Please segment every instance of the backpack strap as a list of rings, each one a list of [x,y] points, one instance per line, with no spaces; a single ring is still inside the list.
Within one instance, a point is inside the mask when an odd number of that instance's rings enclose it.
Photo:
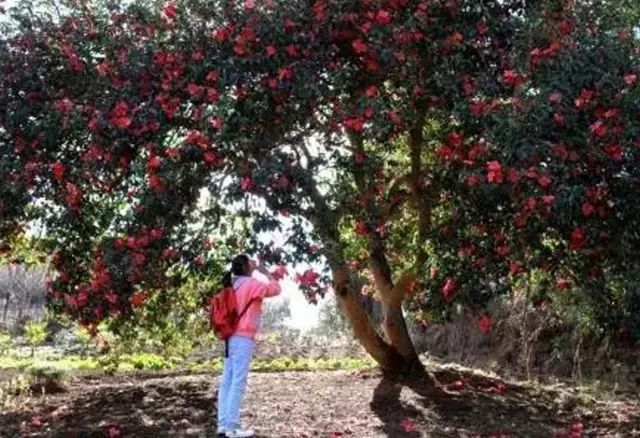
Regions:
[[[242,319],[250,307],[253,302],[258,300],[256,298],[252,298],[254,299],[249,300],[242,312],[239,314],[238,319],[238,323]]]
[[[238,323],[243,318],[246,313],[253,302],[259,300],[255,298],[252,298],[246,305],[238,317]],[[228,338],[226,339],[225,340],[225,358],[229,358],[229,338]]]

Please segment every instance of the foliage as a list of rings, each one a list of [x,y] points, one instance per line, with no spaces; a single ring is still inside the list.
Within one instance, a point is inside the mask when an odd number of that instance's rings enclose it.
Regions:
[[[349,332],[348,322],[343,314],[339,310],[336,301],[334,297],[329,296],[320,304],[318,326],[313,330],[317,332],[318,336],[333,338],[347,336]]]
[[[70,2],[54,15],[24,5],[11,11],[0,42],[0,178],[9,182],[0,189],[0,228],[6,236],[15,235],[26,221],[40,220],[47,229],[47,243],[57,275],[49,287],[49,306],[93,328],[108,316],[114,321],[143,321],[137,314],[161,318],[177,287],[193,278],[215,278],[221,271],[213,248],[241,246],[242,240],[224,220],[240,216],[252,226],[251,248],[272,264],[303,262],[349,273],[353,285],[360,272],[374,286],[384,306],[402,301],[394,284],[413,297],[412,309],[427,321],[447,318],[455,308],[467,308],[490,328],[484,306],[493,298],[511,291],[526,275],[538,275],[547,286],[531,299],[538,303],[568,298],[594,314],[636,302],[636,288],[621,284],[621,276],[638,268],[639,94],[636,23],[639,9],[631,2],[513,1],[321,0],[310,2],[275,0],[267,3],[190,0],[160,7],[155,3]],[[327,290],[328,270],[309,269],[294,276],[311,302]],[[261,231],[284,231],[284,247],[267,245],[258,238]],[[625,322],[625,311],[603,325],[609,330]],[[414,281],[400,282],[406,269],[415,271]]]
[[[24,332],[26,338],[31,347],[31,356],[33,357],[35,353],[35,349],[42,344],[46,340],[47,334],[46,326],[45,322],[41,321],[30,321],[25,325]]]
[[[10,406],[14,406],[22,401],[27,401],[31,395],[31,392],[28,378],[21,374],[7,381],[0,383],[0,406],[3,410]]]
[[[13,340],[11,336],[8,332],[0,332],[0,356],[3,356],[7,354],[12,348],[14,344]]]

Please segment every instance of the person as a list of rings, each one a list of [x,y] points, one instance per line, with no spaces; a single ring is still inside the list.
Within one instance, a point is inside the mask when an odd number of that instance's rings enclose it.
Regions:
[[[224,362],[223,372],[218,395],[218,434],[230,438],[253,437],[253,430],[241,428],[239,421],[240,412],[246,388],[248,374],[253,353],[255,337],[259,329],[262,311],[262,303],[265,298],[277,296],[281,290],[280,285],[264,267],[258,265],[246,255],[242,254],[235,257],[232,261],[231,270],[224,275],[223,282],[223,287],[234,287],[239,314],[246,308],[247,310],[240,319],[233,335],[229,338],[227,346],[228,350]],[[269,280],[264,282],[252,277],[255,270],[261,273]]]

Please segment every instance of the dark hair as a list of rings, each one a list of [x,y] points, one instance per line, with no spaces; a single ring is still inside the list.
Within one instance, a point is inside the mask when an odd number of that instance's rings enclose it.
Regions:
[[[222,280],[223,287],[232,287],[233,283],[232,278],[233,275],[237,276],[248,275],[248,270],[249,258],[246,254],[241,254],[234,257],[231,263],[231,270],[226,272]]]

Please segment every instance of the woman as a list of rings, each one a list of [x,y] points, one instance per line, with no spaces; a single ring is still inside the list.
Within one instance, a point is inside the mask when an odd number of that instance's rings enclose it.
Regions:
[[[280,292],[280,285],[264,267],[259,266],[246,255],[237,255],[232,262],[231,271],[227,273],[223,279],[223,287],[233,287],[236,294],[237,305],[240,312],[247,310],[241,318],[235,331],[228,343],[228,355],[225,359],[223,373],[220,385],[218,400],[218,435],[224,435],[229,438],[238,438],[251,437],[255,434],[249,429],[241,429],[239,422],[239,415],[246,387],[248,374],[253,352],[255,336],[259,328],[262,310],[262,302],[264,298],[277,296]],[[267,277],[268,283],[257,280],[251,276],[255,270]]]

